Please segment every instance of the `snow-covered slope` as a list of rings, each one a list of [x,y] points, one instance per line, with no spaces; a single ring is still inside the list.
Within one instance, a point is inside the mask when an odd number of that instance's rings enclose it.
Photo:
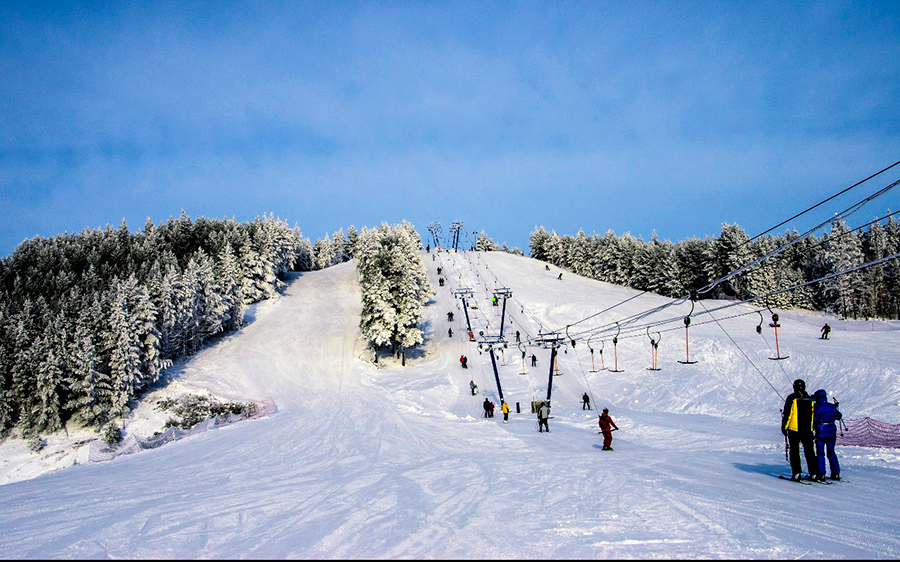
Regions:
[[[774,477],[788,471],[778,426],[780,398],[714,323],[691,329],[693,366],[674,363],[683,356],[683,332],[668,332],[660,345],[660,371],[649,371],[650,347],[647,338],[624,339],[617,350],[621,373],[590,372],[590,355],[581,345],[560,355],[561,376],[554,378],[552,433],[538,434],[528,403],[546,395],[548,351],[538,350],[539,364],[522,376],[519,350],[505,350],[500,375],[506,400],[523,408],[508,424],[480,417],[484,394],[499,403],[489,358],[462,337],[464,318],[450,292],[459,284],[472,286],[478,296],[472,322],[496,329],[499,317],[487,298],[496,276],[525,308],[510,300],[513,329],[557,328],[635,294],[629,290],[544,269],[540,262],[504,254],[425,256],[437,295],[431,305],[425,352],[409,357],[408,366],[366,364],[358,333],[360,300],[352,263],[297,277],[277,302],[261,307],[245,329],[197,355],[183,366],[179,381],[234,398],[273,397],[281,409],[276,415],[215,430],[161,448],[0,487],[0,557],[380,557],[458,558],[523,557],[900,557],[900,455],[893,451],[840,449],[846,483],[802,487]],[[780,344],[789,361],[770,362],[767,341],[755,333],[755,317],[723,321],[723,326],[783,396],[797,376],[836,395],[847,417],[867,415],[898,422],[898,326],[883,322],[876,331],[836,330],[829,342],[819,341],[817,316],[783,312]],[[595,412],[581,411],[581,394],[590,391],[596,407],[607,406],[619,426],[612,453],[600,451]],[[601,317],[605,323],[666,300],[647,294]],[[436,266],[445,267],[449,286],[438,288]],[[445,312],[457,311],[450,339]],[[476,380],[483,394],[469,395],[469,378]],[[459,368],[459,355],[468,355],[472,369]]]

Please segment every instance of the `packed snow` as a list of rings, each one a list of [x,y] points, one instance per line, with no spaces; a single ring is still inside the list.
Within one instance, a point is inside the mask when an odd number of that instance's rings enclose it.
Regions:
[[[781,406],[794,378],[804,378],[810,390],[825,388],[848,418],[869,417],[900,423],[900,326],[895,322],[842,322],[814,313],[780,311],[779,347],[786,361],[769,361],[776,343],[767,317],[762,336],[756,333],[757,315],[691,327],[691,366],[675,362],[685,355],[683,331],[664,332],[659,348],[660,371],[650,371],[650,344],[646,336],[621,340],[616,351],[620,373],[591,369],[591,356],[583,342],[559,353],[560,375],[553,378],[551,433],[539,434],[529,402],[547,396],[549,350],[533,348],[539,364],[524,364],[514,343],[504,350],[498,364],[504,396],[513,407],[509,424],[503,424],[490,358],[464,336],[465,317],[451,291],[463,285],[474,289],[473,329],[494,335],[499,329],[500,309],[489,302],[494,287],[510,287],[508,335],[560,328],[636,294],[633,290],[546,269],[542,262],[504,253],[444,253],[424,256],[435,294],[422,348],[408,354],[405,368],[392,359],[373,364],[359,331],[360,296],[353,262],[293,277],[282,295],[251,310],[248,325],[172,369],[177,384],[234,400],[273,398],[280,410],[274,415],[205,432],[162,447],[96,464],[84,464],[0,487],[0,556],[7,558],[402,558],[724,558],[900,558],[900,451],[839,447],[844,483],[802,486],[776,478],[789,471],[779,426]],[[665,298],[646,294],[596,318],[598,326],[670,301]],[[612,452],[600,451],[596,409],[608,407],[617,425]],[[603,338],[605,368],[614,360],[610,333],[591,342],[597,351]],[[486,395],[499,406],[494,419],[483,419],[482,402]],[[830,341],[819,340],[819,329],[826,320],[834,327]],[[593,411],[582,410],[582,393],[591,394]],[[688,314],[689,303],[659,315]],[[438,286],[436,268],[444,267],[445,287]],[[137,411],[133,426],[151,423]],[[470,369],[459,368],[462,354],[469,356]],[[470,379],[479,385],[479,395],[469,393]],[[723,332],[725,328],[753,365]],[[2,461],[13,462],[8,448]]]

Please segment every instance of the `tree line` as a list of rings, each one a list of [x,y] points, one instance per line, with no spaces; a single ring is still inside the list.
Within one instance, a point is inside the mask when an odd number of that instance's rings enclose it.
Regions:
[[[620,237],[610,230],[603,237],[596,234],[587,237],[582,230],[574,236],[547,232],[543,226],[535,228],[530,237],[530,256],[583,276],[671,297],[680,297],[705,287],[710,283],[800,237],[796,231],[759,237],[751,242],[745,231],[737,224],[723,224],[720,235],[702,239],[694,237],[675,243],[660,239],[654,234],[649,242],[626,233]],[[810,236],[796,242],[782,252],[763,261],[746,272],[720,284],[700,298],[729,298],[742,300],[764,295],[779,289],[790,287],[900,252],[900,223],[891,218],[884,224],[878,220],[866,229],[852,230],[843,222],[837,221],[821,237]],[[767,299],[769,306],[781,308],[802,308],[836,313],[846,318],[900,318],[900,260],[893,260],[876,266],[776,295]]]
[[[118,229],[108,227],[48,238],[37,237],[21,243],[12,254],[0,261],[0,430],[3,434],[16,425],[27,435],[58,430],[70,420],[99,428],[127,412],[129,402],[159,378],[162,371],[179,357],[197,352],[210,337],[241,327],[245,305],[272,297],[283,284],[284,275],[293,269],[313,269],[313,248],[296,227],[270,216],[247,222],[200,218],[195,221],[183,214],[155,226],[149,219],[142,230],[131,233],[124,221]]]

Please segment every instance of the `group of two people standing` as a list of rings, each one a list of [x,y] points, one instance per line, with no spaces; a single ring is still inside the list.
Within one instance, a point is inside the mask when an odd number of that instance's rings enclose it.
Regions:
[[[808,469],[810,480],[825,482],[826,464],[825,460],[827,455],[831,480],[840,480],[840,467],[835,450],[837,431],[835,423],[843,418],[838,408],[838,403],[829,404],[825,389],[817,390],[811,397],[806,391],[805,381],[798,379],[793,382],[793,392],[787,397],[782,414],[782,431],[787,443],[791,468],[791,480],[799,481],[802,477],[802,467],[799,448],[802,446]],[[815,450],[812,448],[815,439]]]

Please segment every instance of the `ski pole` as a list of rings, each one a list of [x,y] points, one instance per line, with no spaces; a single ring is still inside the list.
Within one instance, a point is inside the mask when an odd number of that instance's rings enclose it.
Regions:
[[[785,457],[786,461],[789,461],[789,457],[788,453],[789,445],[788,440],[786,432],[784,435],[785,445]]]

